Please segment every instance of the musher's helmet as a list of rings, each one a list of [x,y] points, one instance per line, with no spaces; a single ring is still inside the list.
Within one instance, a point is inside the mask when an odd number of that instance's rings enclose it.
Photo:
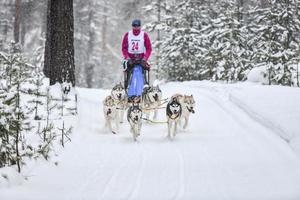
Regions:
[[[137,19],[134,19],[132,22],[132,26],[135,27],[140,27],[141,25],[141,20]]]

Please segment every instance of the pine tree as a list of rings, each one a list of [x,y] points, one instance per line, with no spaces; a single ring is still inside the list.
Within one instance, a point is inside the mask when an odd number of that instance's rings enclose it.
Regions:
[[[65,120],[65,116],[69,115],[68,114],[67,112],[71,112],[72,116],[73,115],[75,114],[73,109],[71,109],[67,106],[67,102],[70,102],[71,100],[69,97],[71,90],[72,90],[70,85],[65,83],[66,84],[61,84],[61,99],[55,99],[59,102],[58,107],[60,114],[59,114],[61,121],[62,124],[60,128],[57,129],[61,132],[60,133],[61,137],[60,142],[63,147],[65,146],[66,141],[71,141],[70,137],[69,136],[72,132],[73,127],[66,127]]]
[[[199,13],[200,10],[206,10],[200,7],[204,5],[199,1],[190,0],[188,1],[179,1],[177,5],[175,5],[173,9],[169,9],[176,11],[176,13],[172,13],[175,17],[166,19],[166,25],[165,30],[167,33],[164,39],[161,44],[161,66],[168,80],[177,80],[181,81],[185,80],[200,79],[201,77],[201,71],[199,67],[201,66],[201,46],[200,30],[203,24],[202,17],[202,12]]]
[[[257,9],[257,13],[254,21],[257,23],[256,27],[252,28],[253,35],[255,35],[256,44],[254,48],[256,50],[254,58],[257,65],[267,65],[267,71],[266,73],[269,78],[269,84],[276,83],[274,84],[291,85],[292,73],[293,70],[291,61],[297,56],[297,47],[299,43],[299,37],[297,34],[300,25],[299,18],[299,11],[298,13],[299,6],[297,1],[291,0],[280,1],[272,0],[267,8],[263,9]]]
[[[223,80],[230,81],[245,80],[245,74],[248,69],[247,51],[246,40],[246,30],[244,25],[243,10],[243,6],[238,3],[234,1],[219,1],[216,8],[215,13],[215,18],[213,18],[211,24],[206,31],[208,38],[206,46],[205,44],[206,49],[204,57],[205,59],[205,64],[209,74],[213,80]]]
[[[33,85],[32,89],[28,92],[32,97],[32,99],[27,103],[32,104],[33,104],[34,118],[36,120],[40,120],[44,117],[40,115],[38,115],[38,113],[40,109],[38,108],[44,105],[43,100],[46,95],[45,91],[43,91],[44,82],[43,82],[45,77],[44,76],[42,70],[42,66],[44,61],[43,58],[43,54],[42,50],[44,49],[44,46],[40,46],[35,52],[34,54],[34,58],[32,62],[34,63],[34,70],[32,76],[29,81],[31,85]]]
[[[165,36],[164,28],[167,27],[166,24],[166,19],[169,17],[165,14],[168,12],[168,8],[167,4],[165,0],[158,0],[150,2],[147,6],[144,7],[144,15],[151,16],[151,22],[145,24],[145,28],[150,32],[156,32],[156,39],[152,41],[153,43],[153,47],[156,58],[155,61],[156,59],[155,65],[152,65],[152,72],[155,73],[156,77],[161,77],[160,74],[161,69],[160,71],[161,50],[160,46],[162,41]]]
[[[26,85],[28,77],[30,77],[32,69],[30,65],[26,64],[20,53],[12,53],[7,56],[2,56],[2,58],[6,60],[3,62],[5,70],[6,71],[2,72],[5,82],[2,80],[1,104],[0,108],[1,116],[4,116],[3,122],[0,125],[4,132],[2,140],[5,147],[4,156],[7,160],[3,163],[10,165],[15,165],[16,163],[19,172],[21,171],[21,167],[23,163],[23,157],[31,157],[33,153],[31,145],[27,144],[24,139],[24,132],[29,131],[33,128],[31,124],[29,119],[30,111],[24,102],[21,101],[21,95],[28,92],[27,91]],[[18,48],[12,48],[13,52],[17,52]],[[4,121],[6,124],[2,124]]]

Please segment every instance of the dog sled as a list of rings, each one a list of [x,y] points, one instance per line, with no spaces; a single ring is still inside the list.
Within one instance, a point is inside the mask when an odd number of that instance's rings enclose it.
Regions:
[[[134,142],[141,133],[142,121],[146,121],[151,123],[168,124],[168,137],[173,138],[177,131],[177,124],[179,124],[181,120],[185,121],[183,128],[186,129],[188,122],[190,113],[194,113],[194,106],[195,102],[193,96],[177,94],[174,95],[170,98],[162,99],[162,92],[158,85],[154,86],[149,84],[150,78],[149,71],[149,67],[147,63],[142,63],[142,61],[136,61],[132,63],[123,63],[124,71],[124,83],[120,83],[114,86],[110,94],[103,102],[103,108],[106,125],[112,133],[116,134],[118,131],[119,123],[123,122],[125,111],[127,114],[125,115],[130,126],[130,131],[133,135]],[[166,121],[157,121],[158,110],[165,109],[166,113]],[[153,121],[150,117],[150,113],[153,113]],[[114,121],[116,129],[113,129],[112,125]]]
[[[146,61],[140,60],[131,60],[124,63],[123,62],[124,72],[124,87],[127,92],[128,100],[130,102],[135,98],[141,99],[144,88],[145,85],[149,85],[150,78],[150,74],[149,72],[150,66]]]

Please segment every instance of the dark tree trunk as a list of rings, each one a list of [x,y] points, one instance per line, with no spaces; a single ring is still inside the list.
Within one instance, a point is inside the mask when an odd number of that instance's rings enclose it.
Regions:
[[[105,62],[106,54],[106,48],[107,42],[106,44],[107,40],[106,38],[107,30],[107,10],[108,12],[107,5],[107,0],[104,1],[103,11],[102,28],[102,52],[103,50],[102,56],[102,60],[103,64]]]
[[[92,88],[93,84],[94,66],[92,63],[91,59],[91,52],[93,52],[93,44],[95,37],[95,33],[93,29],[91,28],[90,27],[89,34],[88,49],[87,53],[88,63],[85,67],[86,79],[86,83],[88,88]],[[94,13],[92,9],[89,13],[89,19],[88,21],[90,26],[91,26],[94,15]]]
[[[15,17],[14,21],[15,19],[14,24],[14,39],[17,44],[19,42],[20,30],[20,22],[21,6],[21,0],[15,0]]]
[[[41,36],[43,39],[46,35],[47,27],[47,16],[48,10],[47,5],[45,5],[47,6],[43,5],[41,15],[42,20],[41,31]],[[41,45],[43,45],[42,43]]]
[[[46,75],[49,75],[50,81],[50,85],[53,85],[57,82],[61,83],[64,82],[70,82],[75,87],[75,74],[74,51],[74,29],[73,6],[73,0],[49,0],[48,4],[47,29],[47,34],[45,52],[45,62],[44,71]]]
[[[51,40],[50,35],[51,31],[50,18],[51,4],[51,0],[48,0],[47,5],[47,9],[46,32],[45,53],[44,51],[44,66],[43,71],[44,75],[48,78],[50,78],[50,61],[51,57],[50,52],[50,42]]]
[[[299,61],[298,59],[297,68],[296,74],[297,76],[297,86],[299,87],[300,86],[299,83]]]
[[[21,4],[21,11],[20,28],[20,37],[21,45],[24,47],[26,35],[28,30],[32,30],[33,27],[31,26],[30,25],[33,20],[32,13],[34,12],[33,8],[35,5],[34,6],[34,1],[23,1]]]
[[[24,48],[26,31],[27,27],[26,24],[26,20],[28,20],[28,13],[27,15],[28,9],[29,7],[27,2],[22,2],[21,7],[21,11],[20,28],[20,36],[21,44]]]
[[[160,61],[160,44],[159,44],[161,39],[161,35],[160,30],[157,30],[157,40],[158,44],[157,47],[156,62],[157,70],[156,74],[156,78],[160,78],[158,76],[159,73],[160,75],[160,67],[159,69]],[[157,10],[158,8],[157,14],[157,18],[159,25],[161,22],[161,0],[158,0],[157,3]]]

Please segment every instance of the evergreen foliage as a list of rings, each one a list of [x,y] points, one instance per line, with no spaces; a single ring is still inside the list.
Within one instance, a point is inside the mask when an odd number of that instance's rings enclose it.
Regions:
[[[29,64],[21,53],[17,44],[12,43],[9,53],[0,52],[0,129],[0,167],[15,165],[20,173],[24,164],[31,158],[37,159],[41,156],[48,159],[54,146],[54,142],[62,130],[64,137],[68,138],[72,131],[72,127],[68,127],[65,123],[63,117],[71,114],[74,115],[76,110],[72,103],[71,108],[68,102],[72,101],[69,96],[61,92],[63,96],[63,107],[59,108],[58,103],[54,100],[49,87],[45,87],[43,83],[44,78],[41,70],[42,56],[37,56],[41,53],[37,53],[36,60],[33,65]],[[58,121],[62,121],[63,127],[58,126]],[[67,110],[63,113],[59,113],[62,109]],[[62,116],[56,120],[56,116]],[[71,84],[68,89],[71,90]]]
[[[4,148],[3,154],[4,160],[2,160],[1,166],[6,165],[4,164],[12,165],[16,164],[20,173],[23,162],[23,157],[30,157],[34,154],[33,149],[30,144],[26,144],[24,134],[29,131],[34,127],[31,124],[29,117],[31,112],[29,108],[26,103],[21,101],[21,96],[24,94],[28,94],[28,90],[27,86],[28,82],[28,78],[31,74],[32,70],[32,66],[28,65],[23,58],[20,53],[12,53],[19,51],[17,45],[13,45],[12,51],[8,56],[2,55],[3,62],[2,63],[3,65],[1,73],[4,79],[1,79],[1,94],[0,98],[1,100],[0,115],[2,119],[0,126],[3,132],[3,136],[1,133],[2,144],[0,146],[5,145],[0,149]]]
[[[154,31],[161,30],[163,39],[161,39],[160,46],[161,67],[166,79],[174,81],[211,79],[209,80],[220,80],[230,82],[246,80],[247,74],[253,67],[266,66],[267,71],[265,72],[269,79],[269,84],[296,85],[299,78],[297,74],[299,58],[299,29],[300,25],[299,6],[299,2],[295,0],[271,0],[264,4],[264,7],[258,7],[258,1],[252,1],[248,2],[241,0],[221,0],[209,1],[203,0],[199,1],[193,0],[184,1],[180,0],[173,0],[171,5],[163,7],[165,12],[160,22],[150,23],[147,27],[149,31]],[[156,2],[146,7],[146,13],[157,13]]]

